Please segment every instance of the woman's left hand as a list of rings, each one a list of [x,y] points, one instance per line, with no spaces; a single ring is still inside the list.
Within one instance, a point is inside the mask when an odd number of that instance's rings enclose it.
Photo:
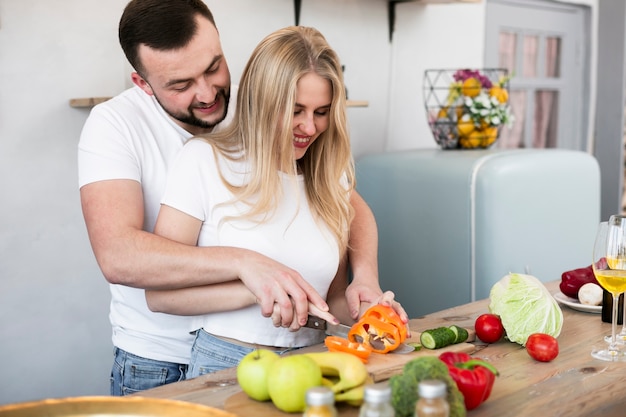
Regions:
[[[378,285],[373,286],[362,280],[354,279],[347,287],[345,290],[345,295],[350,316],[355,321],[360,317],[365,310],[363,310],[363,303],[370,305],[375,304],[382,295],[382,291]]]
[[[389,306],[393,308],[395,312],[399,315],[403,323],[407,324],[407,330],[408,332],[407,337],[410,337],[410,329],[408,325],[409,320],[408,315],[402,306],[395,298],[395,294],[391,291],[385,291],[384,293],[376,298],[370,303],[366,302],[361,302],[361,309],[359,317],[370,307],[375,304],[379,304]]]

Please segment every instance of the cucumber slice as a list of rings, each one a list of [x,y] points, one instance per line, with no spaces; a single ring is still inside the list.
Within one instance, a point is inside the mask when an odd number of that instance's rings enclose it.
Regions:
[[[448,327],[455,333],[455,340],[453,343],[455,344],[464,342],[468,339],[469,335],[467,330],[466,329],[456,325],[452,325]]]
[[[420,341],[423,347],[430,349],[437,349],[453,344],[456,338],[456,334],[450,328],[446,327],[438,327],[440,328],[430,329],[425,331],[421,333],[420,337]]]

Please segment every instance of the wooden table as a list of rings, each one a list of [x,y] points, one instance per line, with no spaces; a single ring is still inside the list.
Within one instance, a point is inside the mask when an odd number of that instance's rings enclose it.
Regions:
[[[505,340],[488,346],[476,340],[476,351],[473,355],[493,363],[500,372],[489,399],[476,409],[468,412],[468,416],[569,416],[626,416],[626,363],[603,362],[590,357],[592,346],[604,344],[603,337],[611,332],[611,324],[603,323],[599,314],[575,311],[566,306],[562,307],[565,322],[559,339],[560,355],[552,362],[544,363],[533,361],[522,346]],[[230,396],[242,395],[236,381],[235,368],[142,392],[143,396],[183,400],[224,409]],[[418,331],[452,323],[472,328],[475,318],[487,311],[488,300],[481,300],[411,320],[411,329]],[[357,408],[341,406],[340,412],[341,417],[358,416]],[[558,282],[552,282],[546,285],[552,293],[558,292]],[[268,408],[258,415],[289,415],[279,411],[267,413]]]

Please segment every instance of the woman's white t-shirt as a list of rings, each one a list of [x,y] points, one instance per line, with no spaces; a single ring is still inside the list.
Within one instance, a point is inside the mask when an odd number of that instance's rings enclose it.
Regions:
[[[213,147],[203,140],[193,139],[184,146],[170,170],[167,184],[162,203],[193,216],[203,222],[198,241],[198,246],[226,246],[246,248],[263,254],[297,271],[325,298],[338,267],[339,257],[337,242],[327,227],[314,219],[308,204],[302,176],[292,177],[280,172],[283,195],[274,214],[268,219],[260,223],[238,219],[222,220],[230,216],[238,216],[248,209],[241,203],[233,203],[233,195],[223,183],[218,170],[218,166],[229,183],[239,185],[245,183],[249,168],[245,162],[228,160],[222,157],[215,160]],[[204,329],[212,334],[236,339],[244,342],[283,347],[300,347],[322,342],[324,335],[318,330],[303,328],[296,332],[274,326],[271,319],[262,316],[259,304],[242,309],[198,316],[190,330]]]

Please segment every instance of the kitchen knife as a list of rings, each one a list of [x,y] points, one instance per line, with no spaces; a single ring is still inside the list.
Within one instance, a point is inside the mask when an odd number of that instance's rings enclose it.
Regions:
[[[307,322],[304,327],[306,327],[324,331],[327,335],[340,337],[346,339],[348,338],[348,333],[352,327],[342,324],[335,324],[329,323],[325,320],[315,316],[309,315]],[[415,348],[402,342],[397,348],[389,353],[396,353],[400,354],[409,353],[415,351]]]
[[[325,320],[315,316],[309,315],[305,327],[307,327],[319,330],[323,330],[327,335],[336,336],[347,339],[348,337],[348,333],[352,327],[342,324],[335,324],[329,323]]]

